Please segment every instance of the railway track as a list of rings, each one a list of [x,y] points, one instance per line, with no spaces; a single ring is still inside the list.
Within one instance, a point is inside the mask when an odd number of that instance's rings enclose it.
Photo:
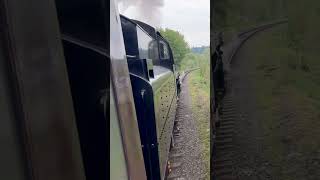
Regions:
[[[188,75],[192,72],[200,68],[194,68],[185,71],[181,78],[182,88],[180,94],[177,108],[176,117],[174,124],[173,139],[173,146],[170,151],[169,154],[168,166],[169,171],[166,178],[168,180],[186,180],[191,178],[185,175],[185,169],[184,167],[187,157],[185,157],[187,153],[185,152],[186,146],[187,141],[191,141],[185,136],[189,134],[185,132],[191,130],[184,127],[187,126],[183,123],[190,122],[192,118],[192,114],[190,101],[188,92],[185,80]]]
[[[183,82],[186,76],[193,71],[200,69],[201,68],[195,68],[187,70],[186,70],[182,76],[181,81],[182,82]]]
[[[233,94],[232,89],[231,78],[229,74],[226,74],[225,81],[226,89],[226,93],[222,101],[222,112],[218,116],[220,124],[216,130],[216,134],[213,140],[214,145],[212,150],[213,152],[213,172],[212,172],[214,180],[235,180],[236,178],[233,172],[233,157],[234,153],[233,142],[233,136],[235,131],[234,126],[237,119],[238,114],[237,109],[235,106]],[[231,64],[234,57],[242,45],[251,37],[257,33],[273,27],[277,25],[283,24],[287,22],[287,20],[283,20],[271,23],[270,23],[255,27],[245,31],[239,33],[235,42],[232,48],[231,54],[226,59],[227,62],[224,62],[224,64]]]
[[[237,52],[244,43],[254,35],[257,33],[268,29],[281,24],[287,23],[289,21],[286,19],[282,19],[284,20],[281,20],[273,22],[260,25],[249,29],[238,33],[236,37],[237,38],[232,41],[236,41],[235,42],[232,48],[232,51],[227,59],[227,63],[229,64],[233,62],[232,61]]]

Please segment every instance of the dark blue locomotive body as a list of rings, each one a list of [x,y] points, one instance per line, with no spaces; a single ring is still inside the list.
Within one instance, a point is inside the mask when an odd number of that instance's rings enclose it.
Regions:
[[[168,156],[170,147],[176,108],[176,99],[177,95],[176,86],[176,79],[174,73],[174,61],[170,47],[167,41],[152,27],[144,23],[121,16],[121,22],[125,46],[131,82],[139,128],[140,135],[146,171],[148,179],[164,179],[167,167]]]

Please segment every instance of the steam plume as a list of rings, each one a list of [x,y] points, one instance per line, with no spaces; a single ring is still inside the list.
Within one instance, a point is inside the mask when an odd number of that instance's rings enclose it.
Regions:
[[[162,12],[162,8],[164,5],[164,0],[118,0],[119,4],[120,12],[121,13],[128,16],[129,14],[129,18],[131,18],[139,20],[149,24],[156,27],[160,27],[161,25]]]

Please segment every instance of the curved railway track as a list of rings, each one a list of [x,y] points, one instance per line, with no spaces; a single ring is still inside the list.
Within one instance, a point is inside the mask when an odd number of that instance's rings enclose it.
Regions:
[[[189,133],[194,130],[190,126],[196,127],[191,123],[194,123],[192,113],[188,88],[186,80],[188,75],[192,72],[200,68],[194,68],[185,71],[181,78],[181,92],[179,95],[179,99],[176,114],[176,118],[174,123],[173,140],[173,146],[170,151],[169,154],[168,166],[170,170],[169,171],[166,179],[171,180],[185,180],[195,178],[190,176],[190,172],[194,170],[194,172],[201,174],[200,173],[199,169],[195,169],[200,167],[195,167],[193,163],[191,166],[190,159],[186,156],[192,154],[193,149],[188,148],[188,143],[198,143],[193,133]],[[186,172],[186,167],[190,167],[189,172]]]
[[[181,82],[183,82],[186,76],[190,73],[196,70],[201,69],[199,68],[195,68],[187,70],[186,70],[181,79]]]
[[[233,143],[233,135],[235,131],[234,127],[237,116],[238,113],[233,101],[234,99],[233,94],[230,90],[232,86],[230,76],[227,73],[225,79],[226,88],[226,92],[225,96],[222,101],[222,112],[219,117],[220,121],[220,125],[216,130],[216,134],[213,140],[214,145],[212,151],[213,158],[212,167],[213,165],[212,179],[217,180],[232,180],[236,179],[233,173],[233,156],[234,152]],[[239,33],[232,46],[229,56],[225,58],[224,64],[228,66],[231,64],[233,59],[239,50],[242,45],[249,39],[257,33],[273,27],[287,22],[287,20],[282,20],[258,26],[245,31]]]

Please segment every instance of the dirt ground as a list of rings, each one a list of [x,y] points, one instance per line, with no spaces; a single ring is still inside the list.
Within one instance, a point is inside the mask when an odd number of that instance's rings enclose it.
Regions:
[[[172,172],[168,175],[167,179],[170,180],[178,179],[185,180],[202,180],[207,179],[208,170],[207,170],[205,162],[203,161],[202,152],[203,150],[199,132],[196,120],[192,111],[191,97],[190,94],[188,84],[190,74],[187,75],[182,84],[179,99],[176,117],[176,127],[175,132],[178,127],[179,131],[174,135],[175,144],[173,148],[170,152],[170,158],[169,160],[172,164]]]
[[[233,97],[237,113],[237,119],[235,123],[233,139],[234,149],[234,168],[233,173],[236,178],[240,180],[298,180],[313,180],[320,179],[320,123],[319,109],[317,110],[299,97],[294,90],[280,88],[269,88],[259,89],[260,83],[272,81],[272,73],[275,69],[271,64],[267,64],[266,67],[256,67],[254,62],[257,60],[258,55],[253,56],[254,47],[264,43],[263,39],[270,33],[278,30],[271,29],[257,34],[246,42],[241,48],[235,57],[231,66],[231,86],[229,87]],[[264,80],[260,82],[257,75],[262,69],[266,74],[263,76]],[[268,46],[263,51],[269,51]]]

